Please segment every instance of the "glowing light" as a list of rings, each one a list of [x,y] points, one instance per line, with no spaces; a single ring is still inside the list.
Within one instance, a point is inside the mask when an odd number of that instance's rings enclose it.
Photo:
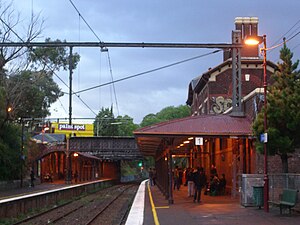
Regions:
[[[254,39],[246,39],[245,42],[246,45],[258,45],[259,43],[259,41]]]
[[[249,36],[244,39],[244,43],[247,45],[257,45],[263,42],[263,37],[259,36]]]
[[[78,157],[78,153],[74,153],[73,155],[74,157]]]

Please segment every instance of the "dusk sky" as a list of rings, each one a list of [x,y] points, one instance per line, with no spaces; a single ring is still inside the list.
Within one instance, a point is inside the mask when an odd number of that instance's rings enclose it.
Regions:
[[[43,41],[47,38],[78,42],[99,42],[98,38],[104,42],[149,42],[172,43],[231,43],[231,31],[235,29],[234,20],[237,17],[259,17],[259,35],[266,34],[268,47],[281,43],[283,35],[289,38],[297,34],[300,30],[300,0],[271,0],[208,0],[159,0],[146,1],[138,0],[71,0],[82,16],[81,18],[69,0],[14,0],[13,7],[18,11],[24,24],[29,22],[31,13],[39,14],[45,20],[42,35],[37,41]],[[223,54],[219,52],[191,61],[116,83],[114,88],[110,85],[80,93],[80,97],[92,110],[88,109],[77,97],[73,95],[73,117],[80,118],[94,118],[101,108],[113,106],[115,116],[122,115],[128,115],[133,118],[135,123],[140,123],[144,116],[150,113],[155,113],[168,106],[177,106],[186,102],[189,82],[194,78],[221,63]],[[75,92],[111,81],[111,74],[115,80],[161,67],[193,57],[203,55],[214,51],[214,49],[169,49],[147,48],[109,48],[109,52],[100,52],[100,48],[74,48],[74,52],[81,54],[81,60],[78,68],[74,71],[73,86]],[[66,94],[51,107],[51,118],[68,118],[69,96]],[[300,59],[300,34],[286,44],[294,53],[294,60]],[[279,53],[280,47],[267,52],[267,58],[275,63],[279,61]],[[68,70],[56,73],[67,83],[69,74]],[[67,87],[55,78],[63,92],[69,92]],[[108,63],[108,54],[111,62],[111,72]],[[95,33],[95,35],[85,23],[84,19]]]

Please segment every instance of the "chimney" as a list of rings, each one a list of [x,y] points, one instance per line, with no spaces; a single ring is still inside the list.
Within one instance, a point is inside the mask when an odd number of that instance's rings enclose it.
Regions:
[[[246,36],[254,36],[258,35],[258,18],[256,17],[236,17],[235,20],[235,29],[241,31],[242,43]],[[258,47],[259,46],[248,46],[244,48],[243,48],[241,52],[241,57],[258,57],[258,52],[259,54]]]
[[[258,18],[256,17],[236,17],[235,20],[235,30],[240,30],[241,32],[242,44],[246,36],[252,35],[253,36],[258,35]],[[258,58],[259,54],[259,50],[258,46],[247,46],[241,50],[241,57],[253,57]],[[223,60],[225,61],[233,56],[230,55],[232,54],[230,49],[229,51],[224,51],[223,54]]]

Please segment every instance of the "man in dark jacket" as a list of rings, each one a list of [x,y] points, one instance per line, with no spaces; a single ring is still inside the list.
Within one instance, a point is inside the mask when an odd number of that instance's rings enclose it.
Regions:
[[[194,175],[195,191],[194,197],[194,201],[195,203],[197,198],[197,202],[200,203],[201,201],[201,191],[204,186],[205,186],[206,182],[206,175],[205,175],[203,167],[198,167],[197,170]]]

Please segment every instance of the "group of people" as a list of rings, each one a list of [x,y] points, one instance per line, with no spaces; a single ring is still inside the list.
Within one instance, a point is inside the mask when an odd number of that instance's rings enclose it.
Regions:
[[[222,174],[221,178],[218,176],[216,168],[213,164],[210,171],[210,180],[208,181],[203,167],[197,167],[196,169],[192,168],[187,168],[185,171],[177,166],[175,168],[173,171],[173,189],[180,190],[181,185],[184,183],[188,188],[188,197],[193,197],[193,201],[200,203],[201,201],[201,192],[204,188],[204,194],[217,195],[225,194],[226,183],[225,174]],[[156,184],[156,172],[155,168],[149,168],[149,174],[150,184],[151,186]]]
[[[188,190],[188,197],[194,197],[193,200],[195,202],[197,201],[199,204],[201,201],[201,193],[202,189],[206,186],[206,180],[207,180],[203,167],[197,167],[197,169],[195,170],[191,168],[188,168],[186,171],[186,179]]]
[[[183,172],[182,168],[180,168],[177,166],[176,166],[174,171],[173,174],[173,185],[174,191],[175,189],[180,190],[180,187],[183,183]]]
[[[226,184],[226,180],[224,172],[221,176],[221,178],[219,178],[217,171],[214,165],[212,165],[210,173],[210,180],[208,184],[207,182],[207,188],[206,186],[205,194],[216,195],[221,195],[225,194]]]
[[[218,176],[216,168],[213,164],[210,171],[210,173],[211,177],[209,181],[207,181],[207,176],[206,175],[203,167],[197,167],[197,169],[189,168],[187,168],[185,172],[185,176],[184,176],[184,172],[180,168],[176,167],[173,173],[174,187],[174,191],[176,187],[178,191],[179,190],[182,183],[182,179],[185,177],[185,184],[188,188],[188,197],[193,197],[194,202],[201,202],[201,192],[203,188],[204,190],[204,194],[216,195],[220,195],[225,194],[226,183],[225,174],[222,174],[221,178]]]

